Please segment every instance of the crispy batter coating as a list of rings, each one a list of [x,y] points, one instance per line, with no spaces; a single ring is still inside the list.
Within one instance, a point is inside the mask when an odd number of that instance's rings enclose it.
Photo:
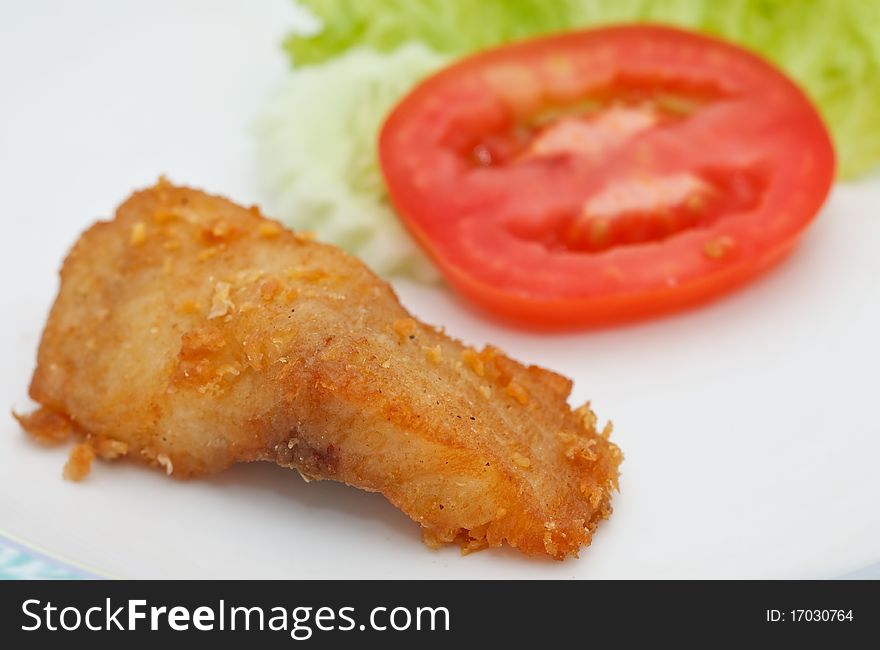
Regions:
[[[573,411],[567,404],[571,381],[539,367],[521,365],[490,346],[478,352],[409,316],[390,288],[356,260],[335,247],[316,243],[225,199],[162,182],[127,199],[112,221],[95,223],[77,242],[61,270],[61,288],[44,331],[30,393],[43,410],[21,422],[42,437],[54,437],[50,429],[77,431],[101,459],[127,455],[147,462],[178,478],[220,471],[235,462],[267,460],[299,471],[307,479],[333,479],[383,495],[421,525],[426,544],[459,543],[464,551],[508,544],[524,552],[562,559],[589,542],[597,523],[608,515],[622,454],[598,428],[589,406]],[[77,447],[76,478],[91,457]]]

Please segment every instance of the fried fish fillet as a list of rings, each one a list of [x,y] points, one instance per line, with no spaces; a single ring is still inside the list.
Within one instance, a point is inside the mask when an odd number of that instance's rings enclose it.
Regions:
[[[490,346],[480,352],[409,316],[388,285],[336,247],[320,244],[225,199],[162,182],[127,199],[112,221],[95,223],[76,243],[61,270],[61,287],[43,335],[30,393],[42,410],[20,419],[27,429],[44,436],[70,429],[86,437],[77,452],[82,459],[128,455],[183,478],[221,470],[234,463],[264,460],[297,470],[308,479],[336,479],[361,489],[379,492],[419,524],[428,545],[457,542],[466,551],[507,544],[528,553],[563,559],[588,543],[598,522],[608,516],[622,456],[587,406],[573,411],[567,404],[571,381],[546,370],[517,363]]]

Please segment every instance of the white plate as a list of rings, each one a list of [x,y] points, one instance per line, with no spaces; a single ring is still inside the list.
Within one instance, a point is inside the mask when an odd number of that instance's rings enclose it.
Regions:
[[[850,573],[880,561],[880,419],[877,414],[880,356],[880,177],[836,187],[831,200],[793,258],[761,282],[705,309],[643,324],[575,335],[534,336],[481,320],[446,292],[398,283],[402,299],[417,315],[476,345],[491,340],[522,360],[547,366],[575,378],[574,402],[591,399],[602,417],[612,417],[626,458],[614,515],[579,559],[561,563],[526,559],[511,551],[485,552],[462,558],[454,548],[433,552],[420,544],[416,525],[380,498],[333,483],[304,484],[296,473],[263,464],[240,466],[212,478],[182,484],[133,464],[99,464],[82,485],[61,480],[65,451],[40,449],[26,438],[9,416],[0,422],[0,527],[8,536],[104,575],[131,577],[453,577],[560,578],[581,577],[831,577]],[[57,286],[57,270],[67,248],[92,220],[107,216],[132,188],[151,184],[159,174],[249,203],[260,201],[249,125],[287,68],[277,44],[295,20],[289,1],[67,2],[4,3],[0,9],[0,194],[4,359],[0,367],[0,400],[4,409],[28,407],[26,392],[41,327]]]

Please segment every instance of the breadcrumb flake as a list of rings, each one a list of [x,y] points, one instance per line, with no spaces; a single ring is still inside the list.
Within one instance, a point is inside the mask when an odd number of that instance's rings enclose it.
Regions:
[[[401,341],[405,340],[412,337],[416,334],[418,326],[415,320],[411,318],[403,318],[394,322],[393,327],[394,330],[397,334]]]
[[[90,445],[83,443],[79,443],[72,448],[67,462],[64,467],[63,476],[66,479],[77,483],[87,477],[90,472],[92,463],[95,457],[95,453]]]
[[[212,297],[211,309],[208,314],[208,319],[212,319],[222,317],[234,310],[234,305],[230,298],[231,285],[227,282],[216,282],[214,285],[214,291]]]
[[[133,246],[140,246],[146,241],[147,235],[146,224],[142,221],[138,221],[132,228],[130,241]]]
[[[282,231],[281,227],[277,223],[270,221],[265,221],[259,225],[258,230],[259,235],[264,238],[269,239],[277,237]]]
[[[713,260],[720,260],[728,256],[733,249],[735,244],[734,240],[728,236],[722,236],[704,243],[703,252],[705,256]]]
[[[525,388],[516,382],[511,380],[505,388],[506,394],[516,400],[519,404],[524,406],[528,404],[529,400],[529,395]]]
[[[13,416],[17,419],[22,427],[35,441],[45,445],[56,445],[68,439],[73,432],[73,425],[67,417],[45,408],[41,408],[30,414],[21,415],[13,412]]]
[[[426,348],[426,356],[429,362],[437,366],[442,360],[442,351],[441,347],[438,343],[437,345],[430,347]]]
[[[173,464],[169,457],[165,453],[161,453],[156,456],[156,460],[160,466],[165,469],[166,475],[170,476],[173,472]]]
[[[95,440],[90,440],[90,444],[99,458],[106,460],[111,460],[126,456],[128,453],[129,447],[127,443],[122,441],[108,438],[102,438]]]
[[[512,457],[513,462],[520,467],[526,469],[531,466],[531,459],[524,455],[518,452],[513,452]]]
[[[472,348],[469,347],[462,350],[461,355],[463,361],[477,376],[481,377],[485,376],[485,367],[483,361],[477,352]]]

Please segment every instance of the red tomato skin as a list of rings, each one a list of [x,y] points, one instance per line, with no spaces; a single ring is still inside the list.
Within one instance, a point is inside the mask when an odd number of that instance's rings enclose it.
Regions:
[[[379,137],[380,161],[393,205],[414,237],[428,253],[450,284],[461,294],[494,316],[531,328],[559,329],[601,326],[659,315],[706,303],[762,275],[790,253],[825,201],[834,177],[835,164],[832,143],[822,120],[801,91],[762,59],[735,46],[711,38],[668,27],[642,25],[612,27],[549,37],[503,47],[467,58],[423,82],[392,111]],[[530,283],[530,272],[543,270],[545,264],[509,256],[502,243],[493,249],[488,243],[482,257],[461,254],[469,240],[448,235],[462,216],[447,208],[457,189],[447,187],[443,193],[428,197],[419,183],[402,181],[413,171],[400,164],[401,133],[411,129],[424,104],[432,102],[435,94],[473,71],[554,51],[561,41],[573,47],[582,39],[592,47],[611,46],[619,39],[651,42],[654,38],[667,45],[680,41],[693,49],[703,47],[730,57],[740,69],[744,69],[777,94],[800,140],[782,140],[788,149],[772,156],[769,178],[771,185],[758,208],[744,218],[738,215],[656,242],[616,247],[598,254],[582,253],[554,283]],[[470,211],[490,213],[502,192],[481,197],[478,192],[468,198]],[[454,159],[434,159],[426,168],[452,178],[460,171]],[[643,271],[652,265],[681,270],[667,277]],[[547,253],[546,262],[568,264],[573,255]],[[460,91],[461,97],[478,91],[465,85]],[[803,143],[805,155],[798,157],[797,142]],[[504,271],[505,264],[513,271],[508,279]],[[436,115],[442,115],[443,106],[435,106]],[[494,275],[485,269],[498,265]]]
[[[441,261],[435,258],[445,277],[461,296],[465,296],[477,310],[484,311],[488,316],[519,327],[536,331],[562,331],[576,329],[608,327],[674,313],[710,302],[722,295],[740,288],[761,275],[786,258],[796,246],[798,240],[791,240],[752,264],[732,266],[723,273],[717,273],[672,290],[662,290],[649,294],[622,294],[586,300],[582,299],[560,300],[545,299],[541,300],[500,291],[485,285],[478,285],[466,274],[462,274],[452,267],[442,268]]]

